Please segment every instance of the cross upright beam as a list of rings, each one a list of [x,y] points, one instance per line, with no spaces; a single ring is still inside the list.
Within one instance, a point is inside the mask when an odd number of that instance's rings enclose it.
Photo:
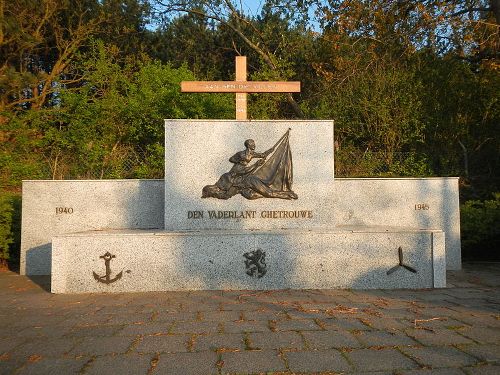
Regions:
[[[236,107],[236,120],[247,120],[247,92],[244,93],[236,93],[235,97]],[[243,82],[247,80],[247,65],[246,56],[236,56],[235,67],[236,73],[235,77],[236,81]]]
[[[191,92],[206,93],[210,92],[227,93],[236,93],[236,120],[247,120],[247,93],[277,93],[300,92],[300,82],[296,81],[287,82],[281,81],[247,81],[247,71],[246,56],[236,56],[236,74],[235,81],[185,81],[181,82],[181,92]]]

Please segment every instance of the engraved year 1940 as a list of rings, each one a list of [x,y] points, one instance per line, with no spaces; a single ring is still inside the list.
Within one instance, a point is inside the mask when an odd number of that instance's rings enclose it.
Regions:
[[[72,214],[74,211],[72,207],[56,207],[55,210],[56,210],[56,214]]]

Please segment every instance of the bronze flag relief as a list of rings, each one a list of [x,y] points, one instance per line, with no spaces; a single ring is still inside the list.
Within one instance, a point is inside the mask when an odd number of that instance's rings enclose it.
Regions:
[[[290,128],[278,141],[272,148],[262,153],[256,152],[256,145],[254,140],[249,139],[244,142],[245,150],[236,153],[229,160],[233,165],[229,172],[223,174],[215,184],[205,186],[202,191],[202,198],[209,198],[228,199],[235,195],[239,194],[248,199],[268,198],[293,199],[299,198],[292,190],[293,176],[292,156],[289,142]],[[255,162],[251,163],[253,159],[259,159]]]

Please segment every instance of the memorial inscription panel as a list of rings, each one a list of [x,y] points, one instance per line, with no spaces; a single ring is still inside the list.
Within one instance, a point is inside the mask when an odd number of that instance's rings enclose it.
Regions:
[[[231,120],[213,121],[191,120],[167,120],[165,126],[165,230],[244,229],[257,229],[261,230],[297,228],[327,228],[331,226],[333,215],[332,197],[333,193],[333,121],[243,121]]]

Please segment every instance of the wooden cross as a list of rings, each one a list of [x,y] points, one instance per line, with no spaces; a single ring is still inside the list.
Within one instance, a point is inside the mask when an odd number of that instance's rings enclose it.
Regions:
[[[229,93],[236,93],[236,120],[247,120],[247,93],[256,93],[260,92],[273,93],[277,93],[300,92],[300,82],[296,81],[292,82],[276,81],[246,81],[247,73],[246,56],[236,56],[236,77],[235,81],[185,81],[181,82],[181,92],[193,92],[204,93],[208,92]]]

